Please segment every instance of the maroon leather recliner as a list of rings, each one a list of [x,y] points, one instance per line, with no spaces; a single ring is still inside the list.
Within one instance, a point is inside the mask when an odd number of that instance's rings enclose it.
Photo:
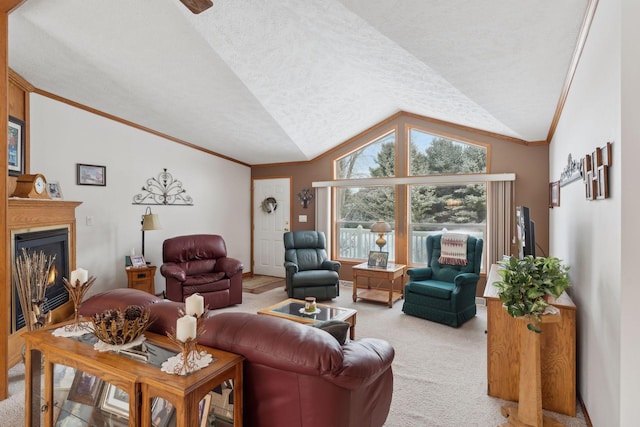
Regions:
[[[206,311],[204,322],[205,333],[198,339],[201,344],[231,352],[244,356],[243,389],[243,420],[246,427],[379,427],[383,425],[389,413],[393,390],[392,362],[395,354],[393,348],[386,340],[366,338],[349,341],[342,345],[332,336],[323,330],[276,317],[246,313]],[[83,302],[79,313],[86,316],[111,308],[123,309],[134,304],[149,308],[152,321],[148,331],[163,334],[175,327],[182,303],[165,300],[136,289],[122,288],[92,296]]]
[[[218,235],[197,234],[171,238],[164,241],[163,246],[163,264],[160,271],[166,280],[166,297],[173,301],[183,302],[190,295],[197,293],[203,296],[205,305],[212,309],[219,308],[242,303],[242,275],[243,265],[239,260],[227,257],[227,252],[224,239]]]

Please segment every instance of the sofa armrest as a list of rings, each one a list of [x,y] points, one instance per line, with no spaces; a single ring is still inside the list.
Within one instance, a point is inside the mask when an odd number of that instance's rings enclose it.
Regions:
[[[214,271],[219,272],[224,272],[227,278],[229,278],[242,271],[243,270],[243,266],[242,262],[234,258],[226,257],[222,257],[217,259],[215,266]]]
[[[421,267],[419,268],[412,268],[407,270],[407,273],[411,280],[415,281],[422,280],[428,280],[432,278],[432,269],[429,267]]]
[[[473,285],[477,283],[479,279],[479,275],[474,273],[463,273],[459,274],[455,277],[454,282],[456,286],[463,286],[469,284]]]
[[[330,260],[326,260],[322,262],[321,268],[327,270],[332,270],[338,272],[339,272],[341,266],[340,262]]]
[[[297,264],[294,263],[289,261],[285,261],[284,264],[285,269],[288,274],[291,275],[292,275],[298,272],[299,269]]]
[[[342,369],[337,375],[332,375],[330,381],[342,387],[350,389],[355,389],[374,381],[380,375],[390,369],[392,363],[395,355],[395,352],[391,344],[384,340],[373,338],[365,338],[347,342],[343,347],[344,358],[343,362]]]
[[[186,271],[177,264],[175,263],[163,263],[160,269],[161,274],[165,277],[173,278],[180,282],[184,282],[186,279]]]

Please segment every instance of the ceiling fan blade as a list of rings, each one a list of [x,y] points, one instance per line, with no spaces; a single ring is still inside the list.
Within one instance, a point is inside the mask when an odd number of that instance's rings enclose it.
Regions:
[[[210,0],[180,0],[193,14],[198,14],[204,11],[213,6],[213,2]]]

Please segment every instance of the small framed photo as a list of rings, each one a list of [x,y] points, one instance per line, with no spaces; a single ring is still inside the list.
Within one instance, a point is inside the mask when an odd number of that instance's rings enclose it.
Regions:
[[[209,425],[208,419],[211,406],[211,398],[212,398],[211,394],[207,394],[199,403],[199,411],[200,427],[208,427]]]
[[[107,383],[102,396],[100,407],[103,411],[125,418],[129,416],[129,394],[113,384]]]
[[[154,398],[152,406],[152,410],[151,423],[153,427],[167,427],[171,420],[175,410],[173,404],[166,400],[161,398]]]
[[[612,146],[611,142],[607,142],[606,145],[600,148],[602,161],[602,165],[605,166],[611,166],[611,161],[612,153],[611,146]]]
[[[59,182],[55,181],[52,181],[47,183],[47,189],[49,196],[53,199],[58,199],[62,200],[64,198],[63,197],[61,189]]]
[[[100,379],[88,373],[78,370],[75,375],[71,388],[67,399],[90,406],[97,406],[101,393],[103,385],[103,381]]]
[[[551,208],[560,206],[560,181],[556,181],[549,184],[549,207]]]
[[[72,386],[73,382],[75,378],[76,370],[71,367],[59,364],[54,364],[54,388],[59,389],[70,390]]]
[[[388,252],[370,251],[368,261],[368,266],[376,268],[385,268],[386,270],[388,259]]]
[[[597,172],[597,186],[595,187],[597,192],[596,195],[596,199],[604,199],[609,197],[608,173],[608,166],[599,166]]]
[[[134,255],[130,257],[131,261],[131,266],[135,268],[138,267],[144,267],[146,266],[146,262],[143,255]]]
[[[8,128],[8,172],[10,176],[18,176],[24,173],[25,169],[25,157],[24,122],[9,115]]]
[[[234,412],[234,386],[232,380],[226,380],[208,393],[211,399],[211,410],[217,419],[228,421],[232,421]]]
[[[55,425],[57,427],[75,426],[82,427],[89,427],[93,424],[92,419],[95,408],[91,406],[71,401],[72,400],[66,400],[61,409]]]
[[[106,166],[93,165],[85,164],[76,164],[77,168],[76,174],[77,180],[77,185],[105,186],[106,186]]]

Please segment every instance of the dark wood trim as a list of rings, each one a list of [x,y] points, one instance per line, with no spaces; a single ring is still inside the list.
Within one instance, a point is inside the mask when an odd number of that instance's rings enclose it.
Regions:
[[[0,242],[4,242],[0,247],[0,283],[7,283],[11,281],[10,270],[8,232],[7,224],[8,196],[7,192],[8,178],[7,149],[2,149],[0,153]],[[0,39],[4,41],[0,43],[0,117],[8,117],[8,15],[9,5],[5,3],[0,19]],[[8,398],[8,351],[9,317],[8,310],[4,310],[4,314],[0,323],[0,401]],[[8,307],[9,297],[5,292],[0,291],[0,307]],[[0,120],[0,134],[7,135],[8,131],[8,120]]]
[[[254,167],[267,167],[301,165],[318,160],[331,155],[358,140],[362,138],[366,135],[387,126],[394,121],[403,118],[412,118],[438,125],[446,126],[458,130],[488,137],[507,142],[529,146],[548,145],[548,141],[528,141],[470,127],[428,117],[408,112],[400,111],[354,136],[337,146],[308,161],[262,164],[251,165]]]
[[[589,0],[589,1],[577,42],[565,81],[552,121],[546,140],[549,144],[553,138],[563,110],[580,59],[582,54],[598,3],[598,0]]]

